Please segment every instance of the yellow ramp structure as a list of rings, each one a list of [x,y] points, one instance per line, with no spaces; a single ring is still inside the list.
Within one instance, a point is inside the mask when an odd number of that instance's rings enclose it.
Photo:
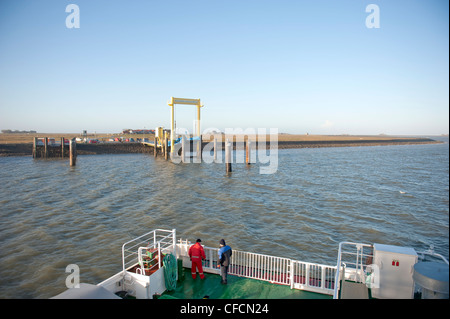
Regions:
[[[168,103],[168,104],[171,108],[171,136],[170,134],[171,145],[174,145],[176,137],[175,134],[175,126],[174,111],[174,107],[176,104],[189,105],[193,105],[197,107],[197,130],[196,135],[199,136],[201,135],[200,130],[200,108],[204,106],[202,105],[201,104],[200,99],[181,98],[171,97],[171,99]],[[171,153],[173,153],[175,148],[171,146]]]

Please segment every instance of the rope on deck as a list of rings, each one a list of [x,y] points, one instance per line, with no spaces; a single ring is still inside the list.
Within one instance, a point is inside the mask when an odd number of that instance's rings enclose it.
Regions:
[[[169,254],[164,257],[163,262],[165,280],[165,284],[168,291],[172,291],[176,288],[177,276],[177,263],[176,259],[173,254]]]

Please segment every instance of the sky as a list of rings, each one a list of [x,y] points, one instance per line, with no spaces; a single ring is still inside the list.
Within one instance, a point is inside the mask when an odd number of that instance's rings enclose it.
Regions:
[[[432,135],[449,134],[449,2],[442,0],[199,0],[130,1],[78,0],[1,0],[0,5],[0,130],[34,130],[41,133],[76,133],[80,132],[115,133],[125,128],[138,129],[153,129],[158,126],[170,128],[170,108],[167,104],[172,96],[182,98],[199,98],[204,106],[201,111],[201,129],[215,128],[223,131],[227,128],[277,128],[280,133],[303,134]],[[196,111],[195,106],[176,105],[176,125],[192,131]],[[71,3],[79,7],[79,28],[72,27],[74,11],[65,9]],[[378,14],[365,8],[374,3],[379,9]],[[375,21],[379,21],[379,28],[369,28]]]

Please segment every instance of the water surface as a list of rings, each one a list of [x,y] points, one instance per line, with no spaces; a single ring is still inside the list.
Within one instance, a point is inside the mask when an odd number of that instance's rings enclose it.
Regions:
[[[201,237],[204,245],[216,247],[222,237],[235,249],[325,264],[335,265],[339,241],[350,241],[411,246],[422,251],[434,244],[435,250],[448,258],[449,242],[449,149],[448,144],[300,149],[280,150],[277,174],[260,175],[258,165],[234,164],[232,176],[225,175],[225,164],[173,164],[147,154],[78,156],[76,167],[69,167],[68,160],[34,160],[29,157],[14,157],[0,158],[0,241],[2,245],[0,256],[0,289],[2,298],[48,298],[65,290],[66,266],[73,263],[79,265],[82,282],[97,283],[121,270],[121,246],[123,242],[155,228],[177,229],[177,236],[192,241]]]

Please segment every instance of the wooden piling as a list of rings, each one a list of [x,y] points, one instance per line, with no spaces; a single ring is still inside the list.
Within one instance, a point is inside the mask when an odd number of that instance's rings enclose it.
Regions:
[[[154,156],[156,159],[157,155],[157,138],[155,135],[154,142]]]
[[[44,158],[48,158],[48,137],[45,137],[44,140]]]
[[[61,158],[64,158],[64,137],[61,137]]]
[[[250,139],[247,139],[246,148],[246,164],[249,165],[250,165],[251,157],[251,143]]]
[[[202,159],[202,137],[200,134],[199,139],[197,142],[196,157],[196,161],[197,163],[201,163]]]
[[[163,138],[161,138],[161,149],[162,157],[163,155],[165,159],[165,153],[166,153],[165,149],[166,147],[165,143],[165,139]]]
[[[218,161],[217,160],[217,139],[218,138],[214,137],[214,162]]]
[[[165,146],[164,148],[165,154],[164,154],[166,162],[168,159],[168,154],[169,156],[168,147],[168,138],[169,137],[165,136],[165,140],[164,142]]]
[[[75,166],[76,164],[77,151],[76,148],[76,141],[73,139],[72,138],[69,142],[69,150],[70,156],[69,154],[70,162],[70,166]]]
[[[186,139],[184,135],[182,136],[181,137],[181,162],[184,163],[185,163],[186,149]]]
[[[227,138],[227,140],[225,146],[225,154],[226,172],[227,174],[232,172],[232,164],[231,166],[232,160],[232,143],[229,142]]]
[[[38,138],[36,137],[34,137],[33,142],[33,148],[32,152],[33,158],[36,158],[37,156],[37,142]]]

